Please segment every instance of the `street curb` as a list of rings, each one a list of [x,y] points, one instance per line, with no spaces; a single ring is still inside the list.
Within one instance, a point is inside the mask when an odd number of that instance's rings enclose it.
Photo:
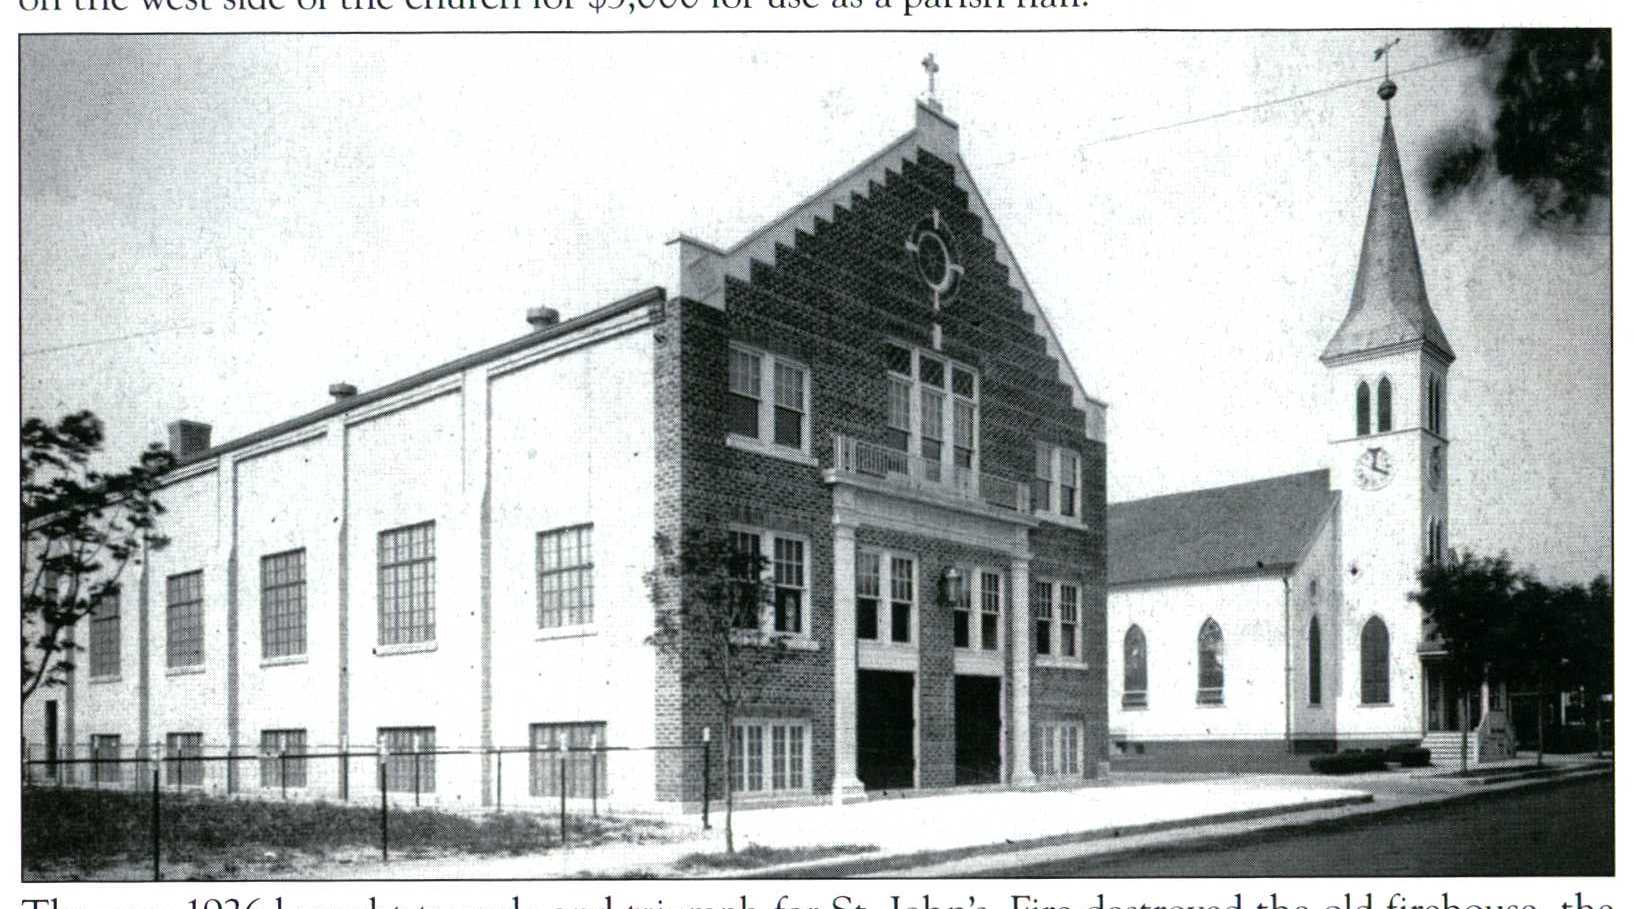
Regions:
[[[793,875],[843,877],[959,860],[977,855],[987,855],[1160,832],[1200,824],[1214,824],[1244,821],[1314,810],[1319,810],[1371,803],[1375,800],[1371,792],[1313,800],[1307,802],[1115,827],[1073,832],[1023,840],[1007,840],[1002,843],[988,843],[938,850],[877,854],[862,858],[851,856],[793,863],[757,869],[745,874],[725,875],[720,877],[755,879],[787,877]]]

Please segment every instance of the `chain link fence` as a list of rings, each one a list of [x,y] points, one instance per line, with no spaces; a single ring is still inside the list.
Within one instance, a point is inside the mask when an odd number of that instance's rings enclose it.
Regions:
[[[36,744],[24,744],[24,861],[98,850],[133,861],[139,852],[158,880],[167,862],[181,861],[202,849],[367,849],[386,861],[405,852],[448,851],[525,853],[609,838],[620,825],[677,820],[676,811],[656,801],[653,791],[659,765],[708,766],[707,745],[626,747],[533,744],[484,748],[432,747],[426,741],[386,739],[373,749],[326,747],[272,737],[252,752],[204,742],[197,736],[172,736],[143,748],[94,735],[89,743],[52,749]],[[706,768],[701,823],[709,826],[710,795]]]

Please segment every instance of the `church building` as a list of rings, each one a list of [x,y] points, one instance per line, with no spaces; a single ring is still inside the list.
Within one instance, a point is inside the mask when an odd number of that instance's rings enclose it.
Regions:
[[[1459,761],[1461,707],[1468,712],[1472,759],[1512,755],[1501,688],[1462,703],[1437,670],[1439,643],[1410,596],[1423,560],[1443,558],[1448,546],[1448,471],[1452,468],[1450,372],[1456,359],[1426,292],[1389,105],[1397,87],[1387,78],[1378,91],[1386,110],[1374,181],[1350,305],[1319,358],[1329,379],[1328,418],[1307,430],[1329,440],[1328,465],[1309,472],[1116,504],[1109,509],[1109,713],[1115,766],[1239,770],[1295,766],[1285,755],[1426,741],[1440,763]]]
[[[675,282],[563,318],[540,306],[522,336],[365,392],[339,383],[326,406],[217,445],[202,422],[171,427],[179,463],[161,493],[170,545],[149,554],[78,634],[89,651],[65,687],[41,691],[24,720],[32,756],[162,758],[174,785],[225,794],[279,793],[289,775],[250,763],[187,761],[198,756],[293,755],[301,762],[295,797],[375,800],[376,748],[393,798],[446,806],[553,805],[558,797],[675,807],[699,803],[707,765],[716,799],[731,785],[741,805],[855,799],[869,794],[973,785],[1076,785],[1106,774],[1105,406],[1083,388],[959,151],[959,129],[932,96],[916,104],[912,128],[777,219],[727,247],[680,235]],[[704,529],[765,558],[773,600],[739,629],[746,646],[780,646],[776,668],[729,728],[686,664],[653,648],[655,540],[681,541]],[[628,748],[603,765],[584,754],[499,761],[496,751],[563,748]],[[130,767],[96,767],[97,782],[133,785]],[[35,768],[88,782],[85,766]],[[363,755],[346,763],[319,758],[342,748]],[[660,578],[665,597],[687,581]]]

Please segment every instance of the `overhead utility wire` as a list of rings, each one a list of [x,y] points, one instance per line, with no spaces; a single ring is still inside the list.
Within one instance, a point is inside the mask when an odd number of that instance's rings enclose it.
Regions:
[[[165,333],[183,330],[196,327],[204,323],[188,323],[172,326],[99,339],[20,351],[22,356],[27,356],[95,346]]]
[[[1081,146],[1085,148],[1210,121],[1275,105],[1304,99],[1329,92],[1375,82],[1380,77],[1370,76],[1364,78],[1338,83],[1288,96],[1263,101],[1237,108],[1176,122],[1094,140]],[[1395,71],[1397,75],[1418,71],[1484,56],[1489,51],[1480,51],[1438,60]]]

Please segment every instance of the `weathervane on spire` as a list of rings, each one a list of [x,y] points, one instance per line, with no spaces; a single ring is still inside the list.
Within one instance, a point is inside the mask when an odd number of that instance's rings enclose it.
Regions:
[[[941,104],[936,98],[936,75],[940,70],[940,66],[935,62],[934,53],[930,53],[921,61],[921,65],[928,75],[928,83],[927,102],[932,108],[941,111]]]
[[[1387,42],[1375,50],[1374,55],[1375,63],[1382,58],[1384,65],[1384,79],[1378,90],[1379,97],[1385,101],[1388,113],[1389,101],[1396,95],[1397,85],[1389,78],[1389,55],[1392,48],[1400,43],[1401,38],[1397,37]]]

